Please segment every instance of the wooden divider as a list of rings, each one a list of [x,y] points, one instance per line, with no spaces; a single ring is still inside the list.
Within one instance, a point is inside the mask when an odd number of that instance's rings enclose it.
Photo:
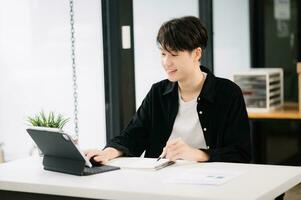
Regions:
[[[298,80],[299,83],[298,86],[299,90],[298,88],[299,98],[299,112],[301,112],[301,62],[299,62],[298,64],[297,62],[297,66]]]

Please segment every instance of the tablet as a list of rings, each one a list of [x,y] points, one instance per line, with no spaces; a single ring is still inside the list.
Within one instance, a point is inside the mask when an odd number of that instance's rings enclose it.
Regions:
[[[70,135],[69,135],[62,130],[57,128],[39,127],[30,127],[26,129],[26,130],[44,155],[69,159],[74,160],[80,160],[85,161],[86,166],[91,168],[92,166],[91,162],[84,156],[84,154],[79,148],[73,141]]]

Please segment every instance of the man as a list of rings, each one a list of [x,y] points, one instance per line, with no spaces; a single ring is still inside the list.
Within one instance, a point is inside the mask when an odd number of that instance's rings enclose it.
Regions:
[[[160,27],[157,37],[157,41],[161,54],[162,65],[167,73],[167,79],[154,84],[130,122],[120,135],[114,138],[109,142],[104,150],[89,150],[85,152],[88,159],[93,157],[95,161],[102,163],[120,156],[140,156],[145,150],[145,157],[155,158],[159,156],[172,160],[182,159],[202,162],[209,161],[240,162],[250,162],[250,131],[248,118],[244,101],[240,88],[231,81],[216,77],[206,68],[200,65],[200,61],[208,40],[207,31],[199,19],[191,16],[169,20]]]

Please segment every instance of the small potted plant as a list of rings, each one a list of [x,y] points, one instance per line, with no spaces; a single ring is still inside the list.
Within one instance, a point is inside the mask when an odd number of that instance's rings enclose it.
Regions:
[[[48,114],[43,111],[42,111],[38,113],[33,117],[27,117],[27,122],[29,123],[28,125],[36,127],[47,128],[59,129],[61,132],[63,128],[69,120],[69,118],[65,118],[63,115],[59,114],[57,115],[53,112],[49,112]],[[29,154],[32,155],[38,154],[41,156],[42,156],[42,152],[40,151],[36,145],[34,145],[31,149]]]
[[[33,117],[28,117],[27,120],[29,123],[29,125],[34,126],[42,127],[55,128],[62,130],[65,125],[69,120],[69,118],[62,117],[64,116],[60,114],[57,115],[53,112],[49,112],[48,114],[43,111],[41,111]]]

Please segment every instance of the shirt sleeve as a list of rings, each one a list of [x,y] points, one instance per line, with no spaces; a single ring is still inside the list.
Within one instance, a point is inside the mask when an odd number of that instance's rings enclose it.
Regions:
[[[125,129],[121,133],[119,136],[113,138],[105,147],[112,147],[118,150],[123,152],[123,156],[140,156],[146,148],[148,142],[149,134],[149,130],[150,116],[149,118],[150,111],[150,107],[152,99],[152,94],[153,86],[144,99],[142,103]]]
[[[232,102],[227,116],[226,127],[223,133],[222,138],[220,138],[222,144],[219,148],[204,150],[209,156],[209,161],[230,162],[240,162],[249,163],[251,160],[251,143],[250,126],[247,113],[245,104],[241,90],[239,88]]]

